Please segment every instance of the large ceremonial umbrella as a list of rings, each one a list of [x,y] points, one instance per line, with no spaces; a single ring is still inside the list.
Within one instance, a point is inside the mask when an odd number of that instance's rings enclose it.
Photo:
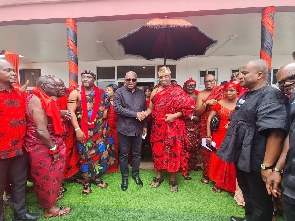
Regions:
[[[139,55],[147,59],[164,58],[164,65],[166,65],[166,59],[170,59],[177,60],[184,57],[192,55],[204,55],[209,48],[214,45],[217,41],[211,38],[201,31],[197,27],[182,19],[153,19],[138,29],[118,39],[119,44],[124,48],[125,54]]]

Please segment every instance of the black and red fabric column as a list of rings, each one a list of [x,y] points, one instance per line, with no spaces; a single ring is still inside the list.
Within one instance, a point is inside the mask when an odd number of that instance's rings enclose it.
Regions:
[[[66,20],[67,34],[67,39],[68,55],[68,59],[69,79],[69,87],[72,87],[77,88],[78,86],[78,59],[77,40],[77,27],[76,22],[75,20],[71,18],[67,18]]]
[[[268,65],[268,82],[270,85],[271,81],[272,61],[272,49],[273,45],[274,27],[274,21],[275,7],[270,6],[270,7],[265,8],[262,13],[261,28],[261,43],[260,58],[266,61]]]

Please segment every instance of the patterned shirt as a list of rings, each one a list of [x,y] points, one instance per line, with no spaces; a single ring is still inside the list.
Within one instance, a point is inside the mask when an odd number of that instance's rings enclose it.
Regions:
[[[0,159],[5,159],[17,156],[23,154],[23,150],[22,148],[25,134],[26,130],[25,111],[25,94],[17,89],[13,88],[10,90],[5,90],[0,87]]]

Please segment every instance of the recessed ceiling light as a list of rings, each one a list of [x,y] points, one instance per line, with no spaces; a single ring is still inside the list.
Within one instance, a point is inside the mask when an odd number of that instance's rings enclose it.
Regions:
[[[145,69],[144,65],[143,68],[144,69]]]

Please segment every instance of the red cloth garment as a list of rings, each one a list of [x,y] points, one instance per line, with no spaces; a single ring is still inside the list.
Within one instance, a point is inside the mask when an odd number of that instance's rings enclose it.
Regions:
[[[10,91],[0,88],[0,145],[0,159],[4,159],[13,157],[24,154],[22,148],[26,129],[25,112],[24,114],[25,106],[25,94],[15,88],[11,87]]]
[[[215,152],[211,152],[210,159],[209,176],[210,180],[216,182],[216,186],[229,192],[235,192],[236,188],[236,173],[234,163],[229,163],[224,161],[215,154]],[[217,143],[216,144],[216,145],[217,150],[220,146],[226,134],[227,130],[226,128],[225,130],[225,125],[229,123],[229,116],[233,111],[234,110],[229,110],[217,103],[217,104],[211,107],[211,109],[217,112],[220,117],[220,123],[219,127],[217,131],[213,131],[212,136],[212,140]]]
[[[153,104],[152,119],[153,119],[151,137],[152,151],[154,163],[154,170],[166,170],[169,172],[178,172],[184,159],[183,154],[183,150],[184,146],[188,143],[185,125],[183,118],[191,116],[195,104],[191,98],[187,95],[179,85],[171,84],[165,88],[161,91],[155,94],[155,95],[152,99]],[[177,112],[182,112],[183,117],[175,119],[172,123],[165,123],[166,114],[173,114]]]
[[[187,132],[188,142],[186,146],[184,148],[184,156],[185,160],[183,160],[187,162],[186,164],[182,166],[182,174],[184,175],[188,174],[189,170],[192,170],[196,168],[196,165],[200,163],[198,158],[199,156],[199,152],[201,148],[201,144],[199,132],[200,128],[199,122],[191,121],[191,117],[187,117],[186,119],[185,117],[185,125]],[[191,97],[194,103],[196,102],[194,98]]]
[[[119,155],[118,152],[118,136],[116,128],[117,124],[117,115],[114,110],[114,107],[111,103],[110,105],[107,116],[107,122],[110,128],[111,135],[114,139],[114,148],[117,156]],[[106,171],[106,173],[108,173],[117,172],[119,167],[118,156],[116,160],[115,158],[114,164],[109,167]]]
[[[85,138],[86,141],[88,138],[88,129],[87,123],[89,126],[89,128],[94,128],[95,121],[97,120],[96,118],[99,108],[99,106],[98,105],[94,105],[90,119],[88,119],[88,115],[87,98],[85,92],[84,86],[82,84],[81,89],[81,99],[82,111],[82,115],[81,130],[84,132]],[[96,104],[100,104],[100,96],[96,96],[99,95],[99,91],[98,87],[94,86],[93,91],[94,89],[94,103]],[[101,92],[104,93],[104,91]]]
[[[63,139],[65,143],[66,149],[65,171],[65,178],[69,178],[76,174],[80,169],[79,163],[80,159],[80,154],[79,156],[78,150],[75,144],[75,132],[70,120],[63,119],[63,121],[62,122],[65,130],[63,135]],[[67,104],[68,96],[73,89],[74,88],[70,89],[66,89],[66,94],[62,97],[58,98],[56,102],[60,110],[67,110]]]
[[[211,110],[210,106],[207,106],[206,112],[203,113],[200,118],[200,137],[203,138],[207,137],[207,120]],[[209,173],[209,167],[210,155],[210,151],[205,148],[202,148],[202,152],[203,170],[203,176],[208,177]],[[215,86],[213,90],[209,95],[206,100],[206,101],[209,100],[214,99],[218,101],[222,99],[223,99],[224,95],[223,86]]]
[[[51,98],[48,96],[37,87],[34,87],[32,93],[37,96],[40,100],[42,108],[45,110],[47,116],[51,117],[54,126],[54,130],[56,134],[63,134],[64,131],[63,130],[61,119],[60,112],[55,101]]]
[[[38,200],[41,208],[48,209],[55,205],[62,182],[64,178],[65,154],[65,146],[63,140],[62,135],[56,134],[54,128],[51,117],[48,117],[48,124],[47,128],[54,143],[60,148],[59,157],[59,161],[53,164],[53,157],[49,153],[49,148],[44,144],[36,133],[36,129],[33,118],[27,109],[25,113],[27,122],[27,131],[25,137],[25,147],[29,155],[30,162],[31,166],[31,174],[33,181],[34,185],[34,189],[37,195]],[[27,96],[27,104],[28,104],[33,95],[31,94]]]

